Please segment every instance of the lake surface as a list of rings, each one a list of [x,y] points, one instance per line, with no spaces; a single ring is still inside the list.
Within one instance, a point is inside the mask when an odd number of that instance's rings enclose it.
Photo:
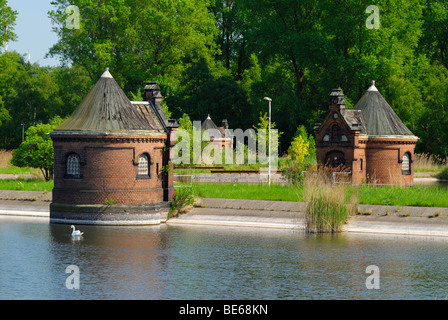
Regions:
[[[285,230],[196,226],[182,226],[114,227],[76,226],[85,233],[80,240],[72,240],[70,225],[49,225],[47,219],[0,217],[0,299],[230,299],[412,299],[445,299],[448,295],[448,238],[440,238],[358,234],[310,235],[298,230]],[[371,265],[378,266],[380,289],[367,289],[366,281],[371,274],[366,272],[366,268]],[[67,289],[76,274],[65,268],[75,265],[79,271],[79,289]]]

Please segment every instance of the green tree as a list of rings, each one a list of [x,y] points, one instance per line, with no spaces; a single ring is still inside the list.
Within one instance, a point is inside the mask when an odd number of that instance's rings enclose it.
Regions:
[[[431,0],[427,0],[424,2],[423,17],[423,26],[424,32],[420,40],[420,45],[419,47],[420,51],[426,54],[434,61],[440,61],[448,70],[448,5],[447,1]]]
[[[20,144],[22,133],[21,123],[29,122],[31,115],[27,114],[19,114],[24,108],[18,101],[19,96],[24,94],[22,86],[26,81],[27,67],[22,57],[16,52],[7,52],[9,53],[0,54],[0,95],[3,99],[4,107],[2,114],[8,114],[7,118],[2,119],[2,123],[0,127],[0,135],[1,133],[0,145],[4,148],[15,148]]]
[[[315,142],[313,136],[307,133],[305,126],[300,125],[297,129],[290,146],[288,149],[288,154],[294,159],[301,162],[308,156],[315,156],[316,154]]]
[[[14,149],[21,143],[22,129],[22,124],[27,128],[41,122],[45,123],[55,116],[65,117],[71,114],[90,90],[92,83],[85,69],[76,65],[68,67],[41,67],[37,63],[29,64],[16,52],[0,53],[0,96],[3,101],[0,105],[0,147]]]
[[[226,69],[230,70],[233,78],[238,81],[242,80],[243,74],[251,65],[251,49],[246,35],[250,26],[247,16],[248,12],[239,0],[213,0],[211,10],[214,14],[216,18],[216,22],[219,32],[216,41],[222,51],[217,55],[216,59],[223,62]]]
[[[17,15],[17,11],[12,10],[11,7],[7,6],[7,0],[0,0],[0,48],[5,47],[6,43],[10,41],[13,41],[17,40],[17,36],[14,32],[14,28]]]
[[[117,82],[128,92],[134,92],[146,81],[155,77],[167,77],[172,80],[179,80],[181,72],[186,68],[185,58],[196,56],[211,60],[215,53],[216,47],[214,40],[216,29],[214,17],[208,10],[209,1],[197,0],[183,0],[179,1],[161,0],[112,0],[108,1],[84,0],[57,0],[53,2],[56,9],[48,13],[54,24],[59,40],[50,50],[50,56],[59,56],[63,62],[72,62],[85,68],[92,79],[96,79],[103,71],[105,67],[109,67]],[[80,13],[80,29],[69,29],[64,26],[69,15],[64,11],[69,4],[78,6]]]
[[[19,167],[31,167],[40,169],[45,180],[48,181],[53,178],[54,168],[54,153],[53,144],[49,134],[55,128],[62,123],[62,118],[57,117],[48,124],[39,124],[29,127],[26,131],[26,138],[19,148],[13,151],[13,156],[11,160],[12,164]]]
[[[427,67],[424,71],[425,76],[421,84],[422,85],[423,107],[422,114],[417,123],[418,127],[416,133],[420,139],[416,149],[420,152],[430,153],[446,159],[448,161],[448,75],[448,71],[440,62]]]
[[[229,123],[232,128],[244,128],[251,124],[250,120],[251,108],[245,91],[241,88],[240,84],[231,77],[228,72],[218,66],[210,65],[205,59],[201,59],[193,64],[183,73],[182,84],[172,96],[167,98],[167,103],[175,117],[179,117],[182,113],[187,113],[191,119],[204,121],[208,114],[215,121],[221,121],[228,118]],[[219,126],[220,123],[215,123]]]

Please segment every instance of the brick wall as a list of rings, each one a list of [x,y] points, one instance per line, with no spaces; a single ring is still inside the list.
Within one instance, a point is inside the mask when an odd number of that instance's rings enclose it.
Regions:
[[[151,204],[163,201],[164,187],[172,190],[164,190],[169,196],[168,201],[172,201],[175,193],[171,181],[162,185],[162,168],[164,164],[163,154],[169,152],[163,149],[167,139],[167,135],[67,135],[57,134],[52,136],[55,153],[55,184],[53,192],[53,202],[65,204],[112,204],[116,205]],[[67,158],[70,153],[75,153],[79,155],[81,163],[80,167],[81,179],[75,179],[66,176]],[[150,178],[137,177],[138,173],[138,158],[143,153],[148,154],[150,161]]]
[[[413,164],[414,152],[416,140],[408,139],[396,139],[374,138],[370,138],[366,144],[366,172],[369,182],[381,184],[400,184],[409,185],[413,184],[413,177],[414,171]],[[410,174],[404,174],[402,171],[402,161],[403,155],[407,152],[411,155],[410,168]]]

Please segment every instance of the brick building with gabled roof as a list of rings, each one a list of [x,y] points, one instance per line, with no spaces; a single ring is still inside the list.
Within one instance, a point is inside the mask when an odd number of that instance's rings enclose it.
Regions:
[[[318,163],[334,167],[345,167],[351,174],[351,182],[355,184],[368,183],[413,185],[413,168],[414,150],[418,139],[403,123],[380,93],[373,82],[371,86],[352,109],[347,109],[343,94],[341,89],[336,89],[330,94],[329,113],[323,122],[315,125],[316,154]]]
[[[170,153],[175,143],[176,120],[168,120],[161,107],[161,99],[160,88],[152,82],[145,87],[144,101],[131,103],[107,69],[73,114],[50,134],[54,147],[54,178],[53,201],[50,206],[50,223],[97,224],[117,225],[156,224],[163,220],[175,195],[172,170],[168,173],[162,168],[170,165]]]

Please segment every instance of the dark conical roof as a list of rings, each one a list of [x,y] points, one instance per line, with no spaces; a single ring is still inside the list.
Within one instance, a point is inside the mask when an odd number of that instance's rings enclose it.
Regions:
[[[54,131],[81,131],[104,132],[152,131],[158,129],[145,120],[142,115],[131,103],[123,91],[113,78],[107,68],[106,70],[98,81],[71,116],[58,127]]]
[[[203,122],[201,126],[201,129],[207,131],[211,129],[217,130],[217,131],[221,133],[221,131],[219,129],[210,117],[209,114],[208,116]]]
[[[366,134],[373,136],[414,136],[412,132],[407,128],[377,89],[373,83],[372,85],[353,108],[356,110],[361,110],[366,129]]]

